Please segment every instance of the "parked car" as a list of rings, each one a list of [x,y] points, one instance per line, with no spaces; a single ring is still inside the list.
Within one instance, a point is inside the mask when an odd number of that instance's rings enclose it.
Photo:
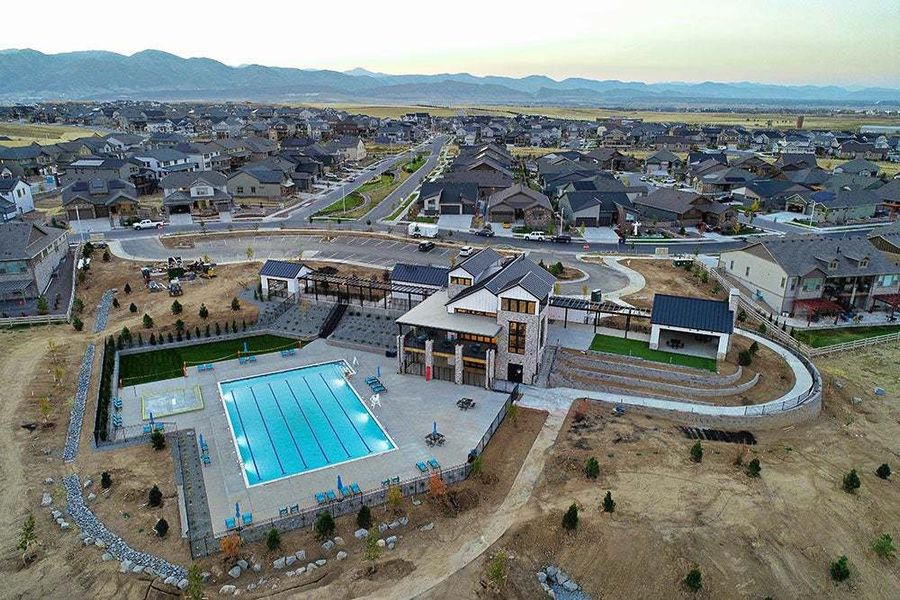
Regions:
[[[476,232],[475,235],[483,237],[492,237],[496,234],[493,230],[488,228],[484,228]]]
[[[150,219],[144,219],[133,224],[134,230],[140,230],[158,228],[163,228],[164,223],[160,221],[154,221]]]
[[[537,241],[546,241],[547,237],[544,232],[540,231],[535,231],[524,234],[524,240]]]
[[[428,252],[435,248],[435,243],[431,241],[424,241],[419,243],[418,248],[419,252]]]
[[[459,251],[458,255],[460,256],[458,257],[467,257],[473,254],[474,253],[474,249],[470,246],[463,246]]]
[[[559,235],[553,236],[552,241],[558,243],[569,243],[572,241],[572,237],[567,234],[563,234]]]

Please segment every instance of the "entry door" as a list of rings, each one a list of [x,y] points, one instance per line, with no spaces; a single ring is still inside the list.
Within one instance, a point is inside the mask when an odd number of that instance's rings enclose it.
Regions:
[[[507,380],[514,383],[522,383],[523,373],[523,366],[520,364],[509,363],[507,373]]]

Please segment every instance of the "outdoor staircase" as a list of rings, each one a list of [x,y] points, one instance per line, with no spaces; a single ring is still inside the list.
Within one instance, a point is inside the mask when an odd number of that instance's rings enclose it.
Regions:
[[[334,305],[328,315],[319,331],[319,338],[326,338],[333,333],[347,310],[348,306],[346,303],[340,302]]]

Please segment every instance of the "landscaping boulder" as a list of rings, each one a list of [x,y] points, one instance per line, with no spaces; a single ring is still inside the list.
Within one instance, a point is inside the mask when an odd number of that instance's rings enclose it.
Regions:
[[[388,528],[393,530],[399,527],[400,527],[400,523],[397,519],[389,524],[388,523]]]
[[[348,555],[346,551],[342,550],[338,552],[336,556],[337,560],[342,560],[346,559]]]
[[[164,579],[163,583],[166,585],[175,586],[177,582],[177,578],[173,576],[169,576]]]
[[[252,568],[254,572],[258,573],[261,572],[262,568],[261,564],[259,563],[254,563]]]
[[[422,531],[430,531],[434,529],[434,522],[430,522],[418,528]]]
[[[384,523],[382,523],[378,525],[379,533],[384,533],[388,528],[388,524]]]
[[[249,564],[246,560],[242,559],[237,560],[237,564],[242,570],[246,570],[249,568]]]
[[[536,575],[539,582],[540,583],[545,583],[547,579],[547,575],[543,571],[539,571]]]
[[[288,555],[285,559],[285,565],[288,566],[292,566],[297,560],[296,556],[292,555]]]
[[[580,586],[570,579],[562,584],[563,588],[570,592],[574,592],[578,590]]]
[[[337,546],[343,546],[345,543],[343,538],[339,536],[335,536],[333,539],[334,544]]]
[[[316,564],[311,562],[307,564],[306,569],[307,571],[311,571],[316,569],[318,568]]]
[[[279,570],[284,568],[285,567],[286,559],[284,556],[273,561],[273,568]]]
[[[109,561],[113,559],[113,558],[112,554],[106,552],[102,554],[101,559],[103,561]]]
[[[386,544],[390,545],[398,543],[397,542],[397,536],[390,536],[385,539]]]
[[[183,578],[178,581],[177,585],[178,589],[182,590],[182,591],[186,590],[189,584],[188,580],[187,578]]]
[[[380,539],[377,541],[377,545],[382,548],[384,548],[386,544],[385,540],[384,539]]]
[[[322,545],[322,547],[325,552],[329,552],[335,545],[335,543],[331,540],[326,540]]]
[[[409,518],[407,516],[403,516],[398,519],[399,524],[402,526],[406,526],[409,522]]]
[[[123,573],[126,573],[130,571],[133,565],[132,561],[126,559],[121,561],[119,571]]]
[[[363,539],[367,537],[368,535],[368,530],[364,529],[365,528],[361,528],[357,530],[354,533],[355,538],[359,539]]]
[[[556,575],[556,582],[561,585],[565,583],[570,579],[568,575],[564,572],[561,569]]]
[[[224,585],[219,589],[219,594],[224,595],[233,595],[236,590],[236,586],[232,585]]]
[[[46,507],[51,505],[52,503],[52,497],[50,493],[46,492],[45,491],[42,495],[41,504],[42,507]]]
[[[315,561],[315,564],[319,567],[323,567],[326,563],[326,559],[319,559]]]
[[[295,552],[295,556],[298,561],[303,561],[306,559],[306,555],[304,550],[299,550]]]
[[[228,572],[229,576],[235,579],[239,577],[242,572],[242,568],[238,565],[233,566]]]

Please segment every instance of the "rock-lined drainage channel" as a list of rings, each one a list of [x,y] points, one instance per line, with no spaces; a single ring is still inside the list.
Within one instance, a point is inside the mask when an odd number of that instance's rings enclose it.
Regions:
[[[568,574],[554,565],[550,565],[543,569],[538,571],[536,575],[539,583],[548,596],[556,600],[590,600],[590,598]]]
[[[67,432],[63,455],[63,460],[68,463],[74,461],[77,455],[88,391],[90,386],[93,360],[95,352],[95,344],[89,344],[85,351],[78,378],[76,391]]]
[[[171,563],[157,556],[137,551],[128,546],[121,538],[108,530],[86,505],[80,478],[74,474],[62,478],[67,497],[67,512],[75,523],[81,530],[80,536],[85,546],[93,545],[105,551],[101,558],[105,560],[118,559],[120,563],[119,571],[123,573],[145,573],[157,576],[167,584],[175,586],[183,590],[187,588],[187,572],[185,568]]]
[[[755,445],[757,442],[753,433],[746,431],[728,432],[719,430],[680,426],[678,428],[684,436],[690,439],[702,440],[751,445]]]
[[[98,333],[106,328],[109,311],[111,307],[114,296],[114,290],[108,290],[104,292],[98,305],[95,322],[93,329],[94,333]]]

